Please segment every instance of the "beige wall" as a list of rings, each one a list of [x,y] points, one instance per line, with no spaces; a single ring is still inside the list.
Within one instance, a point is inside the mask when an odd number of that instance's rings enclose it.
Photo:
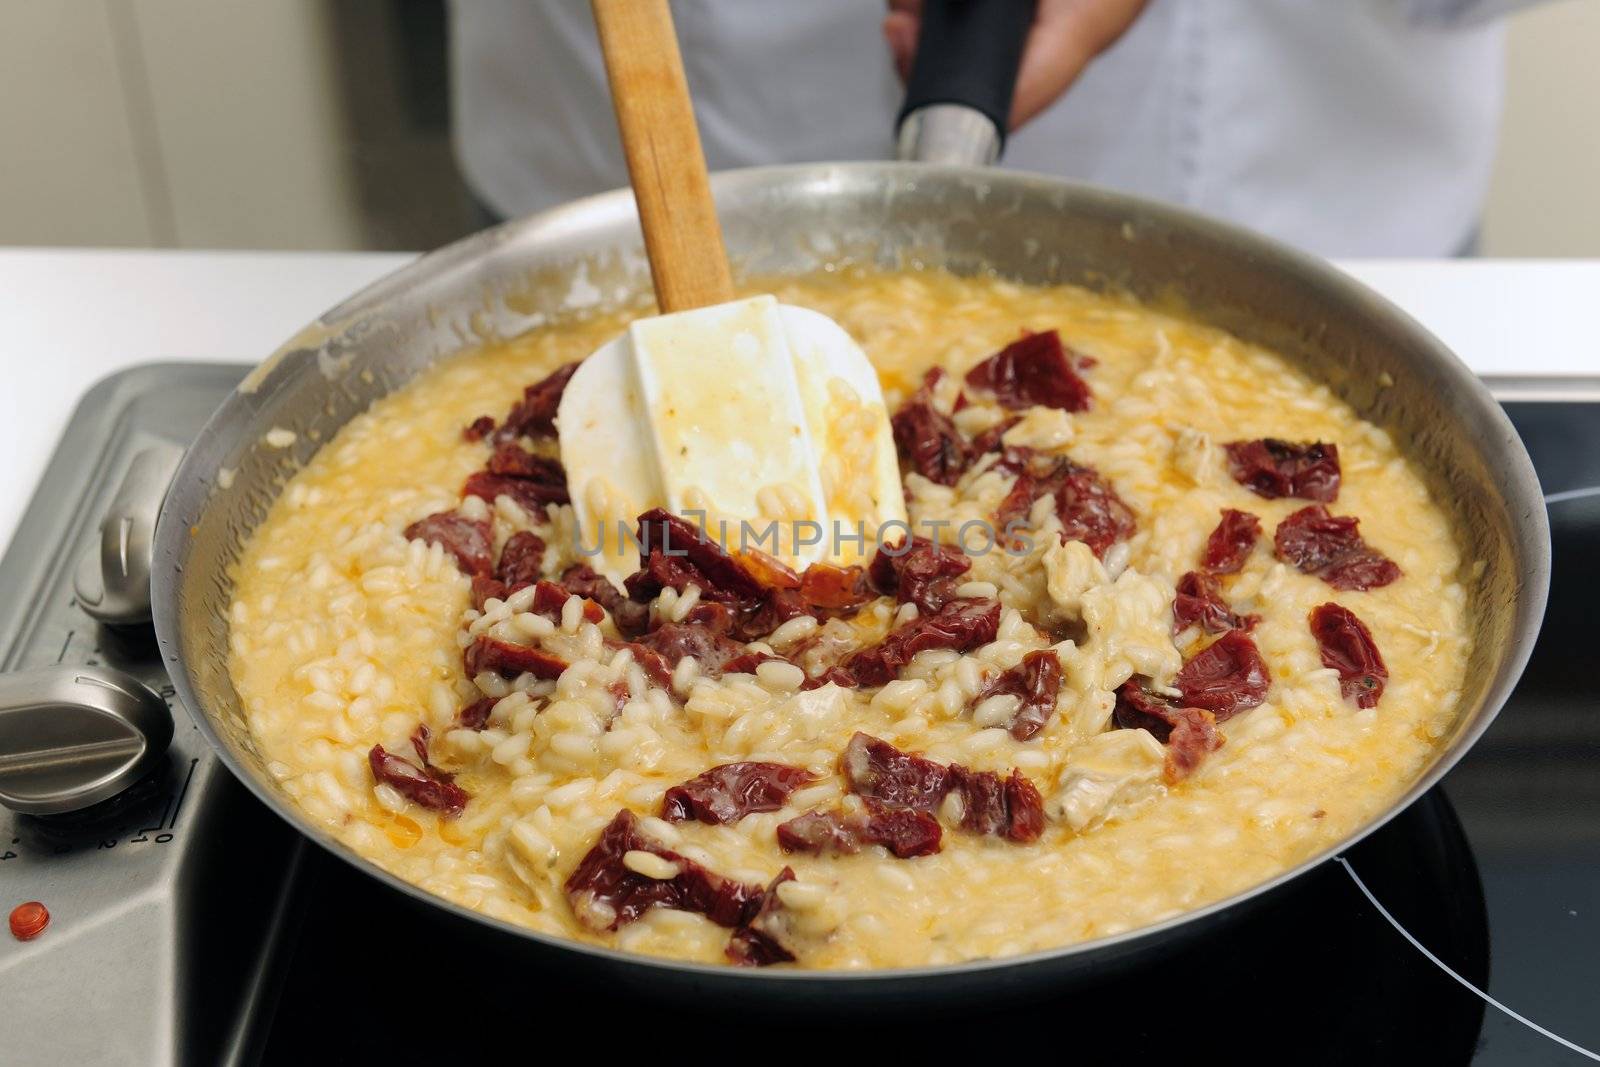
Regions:
[[[359,248],[361,232],[335,97],[323,0],[0,0],[0,146],[0,244],[121,245],[283,248]]]
[[[1486,214],[1483,247],[1485,254],[1501,256],[1600,256],[1600,0],[1567,0],[1534,8],[1514,18],[1509,27],[1507,97],[1500,152]]]
[[[356,248],[367,242],[337,82],[327,0],[0,0],[0,146],[0,244],[28,244],[272,248]],[[1538,7],[1513,19],[1509,34],[1508,93],[1502,148],[1485,220],[1484,251],[1490,255],[1600,257],[1600,7],[1600,0],[1567,0]]]
[[[144,201],[134,137],[122,104],[122,85],[111,19],[104,3],[10,3],[0,10],[0,146],[0,233],[0,244],[148,244],[157,242]]]
[[[191,247],[358,248],[361,236],[351,176],[346,167],[344,133],[322,0],[102,0],[120,11],[144,65],[150,130],[157,142],[172,214],[172,243]]]

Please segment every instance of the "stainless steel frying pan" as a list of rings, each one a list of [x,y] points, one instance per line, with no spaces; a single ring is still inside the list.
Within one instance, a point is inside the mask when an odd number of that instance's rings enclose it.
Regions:
[[[944,967],[862,973],[729,969],[638,957],[524,930],[437,899],[377,868],[309,822],[275,784],[251,738],[227,668],[230,567],[290,475],[351,418],[461,347],[531,329],[583,301],[618,302],[649,289],[633,203],[625,190],[603,195],[490,230],[428,255],[347,301],[304,329],[246,380],[209,422],[182,462],[159,518],[153,570],[154,616],[161,648],[179,693],[232,771],[276,813],[341,858],[461,924],[500,950],[545,956],[572,968],[675,992],[780,1001],[835,995],[856,1005],[945,994],[964,997],[1096,974],[1110,963],[1156,952],[1330,857],[1376,828],[1434,784],[1478,738],[1503,704],[1528,658],[1544,607],[1549,575],[1549,535],[1540,490],[1529,458],[1501,410],[1461,362],[1399,309],[1321,261],[1229,226],[1167,207],[1040,177],[965,167],[864,163],[765,168],[720,174],[712,182],[731,256],[745,273],[796,274],[847,261],[885,265],[920,264],[966,273],[989,271],[1026,283],[1074,283],[1182,307],[1189,315],[1284,354],[1396,437],[1452,517],[1466,560],[1474,645],[1455,729],[1392,808],[1335,847],[1238,896],[1138,931],[1022,957]],[[291,448],[270,448],[263,438],[275,426],[296,432]]]
[[[226,667],[231,565],[289,476],[350,419],[439,359],[474,343],[524,332],[583,303],[620,303],[649,288],[632,198],[622,190],[499,227],[433,253],[355,296],[303,330],[247,379],[204,428],[176,475],[159,519],[152,572],[154,616],[160,645],[179,693],[232,772],[283,818],[340,857],[444,916],[492,952],[545,956],[572,973],[726,1006],[733,999],[764,1007],[826,1003],[831,1011],[1025,994],[1165,950],[1365,836],[1435,783],[1489,725],[1527,661],[1544,606],[1549,574],[1549,537],[1542,498],[1531,463],[1503,413],[1462,363],[1403,313],[1326,264],[1231,227],[1151,203],[1042,178],[955,165],[853,164],[758,169],[718,175],[712,186],[734,264],[747,274],[799,274],[842,262],[940,267],[959,273],[993,272],[1029,284],[1069,282],[1175,305],[1201,320],[1286,355],[1394,435],[1428,477],[1436,497],[1451,513],[1468,565],[1474,646],[1457,726],[1393,808],[1323,854],[1228,900],[1135,932],[1022,957],[952,966],[856,973],[732,969],[638,957],[527,931],[445,902],[385,873],[308,822],[274,783],[252,741]],[[901,155],[941,164],[991,162],[998,153],[1033,0],[926,0],[918,53],[898,131]],[[293,447],[273,449],[263,439],[273,427],[295,431]]]

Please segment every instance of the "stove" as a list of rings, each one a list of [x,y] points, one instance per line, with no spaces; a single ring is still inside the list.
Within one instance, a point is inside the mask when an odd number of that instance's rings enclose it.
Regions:
[[[1443,783],[1354,849],[1263,899],[1238,920],[1158,961],[1097,983],[959,1011],[864,1018],[766,1019],[650,1002],[637,991],[582,988],[523,959],[486,957],[416,904],[306,843],[252,798],[214,758],[163,674],[141,614],[137,554],[164,471],[248,368],[234,365],[153,364],[102,381],[80,404],[0,567],[0,688],[0,732],[67,722],[56,755],[25,766],[0,756],[0,799],[31,813],[0,809],[0,910],[37,899],[51,911],[50,926],[29,942],[0,933],[0,984],[6,1064],[396,1062],[485,1059],[501,1046],[550,1047],[535,1028],[555,1017],[620,1053],[616,1040],[758,1050],[800,1032],[816,1050],[886,1048],[900,1054],[1035,1049],[1055,1039],[1074,1059],[1188,1057],[1209,1049],[1243,1060],[1557,1064],[1589,1062],[1600,1040],[1600,689],[1590,668],[1590,598],[1600,586],[1600,380],[1491,381],[1532,453],[1548,497],[1554,541],[1554,579],[1545,627],[1521,686],[1493,726]],[[420,1007],[436,1019],[396,1026]],[[445,1010],[465,1011],[467,1025],[442,1021]]]

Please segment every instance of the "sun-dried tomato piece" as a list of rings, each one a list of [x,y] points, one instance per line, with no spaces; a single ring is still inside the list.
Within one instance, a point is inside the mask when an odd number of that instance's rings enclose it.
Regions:
[[[954,486],[966,468],[968,460],[966,445],[950,417],[936,410],[930,402],[912,397],[893,415],[891,423],[894,438],[900,455],[913,471],[938,484]]]
[[[1235,480],[1263,498],[1295,497],[1331,503],[1337,498],[1341,476],[1337,445],[1331,443],[1315,442],[1291,442],[1270,438],[1226,443],[1224,447],[1228,456],[1230,471]]]
[[[471,442],[481,441],[494,431],[496,424],[492,416],[482,415],[475,419],[463,429],[462,435],[464,440]]]
[[[1280,522],[1274,537],[1275,556],[1305,573],[1317,575],[1337,590],[1362,591],[1385,586],[1402,576],[1399,566],[1366,543],[1358,532],[1359,520],[1353,516],[1334,516],[1322,505],[1312,505],[1294,512]]]
[[[614,604],[624,600],[626,595],[609,580],[586,564],[574,564],[562,573],[558,583],[573,593],[595,601],[611,611]]]
[[[1342,695],[1347,699],[1353,698],[1361,709],[1377,706],[1386,686],[1388,671],[1369,629],[1354,613],[1339,604],[1330,602],[1318,606],[1309,615],[1310,629],[1317,643],[1323,664],[1338,671]]]
[[[480,612],[484,611],[489,600],[494,599],[504,600],[509,594],[507,587],[496,579],[482,575],[473,577],[470,596],[472,607]]]
[[[1161,769],[1168,782],[1180,782],[1189,777],[1206,757],[1222,747],[1222,736],[1216,732],[1216,716],[1197,707],[1185,707],[1179,710],[1178,720],[1173,726],[1173,732],[1166,737],[1166,765]]]
[[[624,579],[625,590],[631,599],[643,603],[654,599],[663,589],[670,588],[681,591],[692,585],[701,586],[704,593],[704,576],[686,559],[656,550],[642,555],[639,569]]]
[[[634,813],[622,809],[611,821],[565,882],[564,888],[577,919],[591,929],[612,931],[635,920],[653,906],[701,913],[716,924],[732,928],[747,925],[757,912],[764,888],[722,876],[644,836]],[[669,878],[653,878],[628,868],[625,858],[629,852],[647,852],[672,864],[677,871]]]
[[[1221,747],[1223,739],[1216,729],[1216,719],[1210,712],[1196,708],[1179,708],[1166,742],[1167,752],[1164,767],[1164,776],[1168,782],[1175,783],[1191,775],[1209,753]]]
[[[452,511],[432,514],[406,527],[404,534],[406,539],[439,544],[454,557],[460,570],[469,576],[488,575],[493,569],[492,546],[493,542],[491,526],[488,521],[470,519]]]
[[[865,569],[859,566],[842,567],[820,562],[809,565],[802,575],[799,593],[803,604],[829,611],[844,611],[856,608],[874,598],[874,592],[867,586]]]
[[[1054,494],[1056,501],[1056,512],[1061,523],[1063,541],[1083,541],[1100,557],[1113,545],[1130,537],[1136,528],[1133,514],[1113,488],[1094,470],[1069,463],[1058,467],[1058,472],[1043,482],[1045,490]]]
[[[1060,660],[1053,651],[1046,649],[1027,653],[1019,664],[1007,670],[983,689],[975,699],[975,703],[996,695],[1008,694],[1019,697],[1020,705],[1008,728],[1015,741],[1027,741],[1039,733],[1054,712],[1062,675]]]
[[[569,503],[569,495],[565,484],[555,485],[542,483],[530,479],[479,471],[469,476],[462,488],[462,496],[477,496],[491,503],[503,495],[510,498],[530,514],[541,514],[546,505]]]
[[[1211,751],[1221,747],[1223,740],[1215,725],[1216,717],[1209,711],[1198,708],[1176,706],[1170,701],[1145,691],[1137,680],[1130,680],[1117,690],[1113,721],[1117,728],[1147,730],[1167,748],[1164,769],[1165,780],[1174,783],[1188,777]]]
[[[599,604],[610,613],[619,631],[625,634],[635,634],[644,630],[648,623],[649,606],[632,600],[607,578],[585,564],[575,564],[562,573],[558,581],[561,586],[576,595],[582,596]]]
[[[1056,513],[1062,525],[1061,541],[1082,541],[1100,558],[1113,545],[1130,537],[1136,529],[1135,517],[1113,487],[1091,468],[1076,464],[1064,457],[1049,459],[1018,453],[1026,464],[995,514],[997,525],[1004,529],[1025,523],[1035,501],[1047,495],[1054,495]]]
[[[860,837],[864,843],[882,845],[898,858],[913,858],[937,853],[941,849],[942,830],[937,820],[930,814],[906,808],[893,809],[868,799],[865,803],[865,819],[860,825]]]
[[[556,679],[570,665],[553,654],[536,647],[519,645],[481,634],[468,646],[463,655],[465,670],[469,678],[486,671],[512,680],[523,673],[530,673],[541,679]]]
[[[662,654],[653,649],[634,642],[614,641],[606,640],[606,646],[617,650],[626,649],[631,651],[635,660],[641,667],[648,679],[658,687],[670,689],[674,664],[670,663]]]
[[[694,656],[702,674],[712,677],[719,677],[725,664],[745,654],[746,650],[743,644],[703,626],[684,623],[667,623],[638,638],[635,644],[659,652],[673,668],[686,656]]]
[[[1220,633],[1232,630],[1251,630],[1260,620],[1258,615],[1240,615],[1234,612],[1221,594],[1219,581],[1214,575],[1201,571],[1192,571],[1184,574],[1178,581],[1173,605],[1174,633],[1180,633],[1196,624],[1207,633]]]
[[[661,817],[672,822],[694,819],[707,824],[719,825],[735,822],[750,814],[776,811],[782,808],[791,793],[805,785],[815,782],[817,778],[805,769],[776,763],[748,761],[719,765],[667,791],[663,799]]]
[[[838,665],[834,665],[828,668],[820,674],[814,677],[809,677],[801,686],[802,690],[813,690],[829,684],[834,684],[846,689],[852,689],[859,688],[861,684],[850,670]]]
[[[556,582],[540,579],[534,586],[535,593],[531,608],[532,612],[549,618],[553,621],[560,622],[566,602],[577,595]],[[597,624],[603,620],[604,612],[601,606],[593,601],[583,597],[578,597],[582,602],[581,618],[585,621]]]
[[[540,579],[546,546],[543,539],[531,531],[518,531],[510,536],[502,547],[499,561],[495,570],[495,577],[512,591],[533,584]]]
[[[953,486],[969,464],[971,458],[965,438],[950,417],[936,408],[931,395],[944,373],[939,367],[928,371],[921,386],[902,405],[891,419],[891,427],[899,455],[917,473],[939,484]]]
[[[903,539],[893,545],[880,545],[870,564],[868,575],[874,587],[883,594],[894,595],[900,603],[915,603],[922,612],[937,612],[953,599],[960,578],[970,570],[971,560],[960,548],[942,545],[921,537],[911,537],[909,543]]]
[[[948,649],[964,653],[994,640],[998,630],[1001,607],[999,600],[983,599],[961,599],[952,601],[937,613],[921,615],[889,633],[880,643],[857,652],[840,665],[859,686],[880,686],[892,681],[917,653],[934,649]]]
[[[412,742],[422,761],[422,766],[388,752],[380,745],[375,745],[369,752],[369,764],[376,781],[390,786],[412,803],[450,818],[460,815],[470,798],[464,790],[453,782],[453,776],[433,766],[427,759],[426,733],[424,727],[422,732],[413,735]]]
[[[993,772],[974,772],[958,765],[951,765],[951,789],[959,795],[962,803],[961,829],[972,833],[1004,837],[1022,844],[1036,840],[1043,831],[1044,819],[1042,799],[1036,788],[1015,769],[1006,780]]]
[[[1052,329],[1038,333],[1028,333],[972,368],[964,379],[969,387],[992,392],[996,401],[1004,407],[1017,410],[1039,405],[1075,412],[1088,410],[1092,403],[1092,394],[1088,385],[1079,375],[1056,330]]]
[[[1023,843],[1036,840],[1044,827],[1042,799],[1034,786],[1015,769],[1004,781],[994,772],[973,772],[963,769],[954,788],[963,800],[962,829],[972,833],[1002,837]]]
[[[1275,533],[1274,548],[1276,557],[1307,573],[1317,573],[1356,549],[1363,543],[1358,531],[1359,520],[1352,516],[1334,516],[1319,504],[1297,510],[1281,521]]]
[[[682,592],[688,584],[698,585],[704,598],[733,603],[753,603],[760,600],[767,589],[748,570],[694,524],[657,507],[639,516],[636,534],[642,562],[641,570],[624,581],[628,592],[634,600],[647,601],[669,586]]]
[[[708,584],[702,587],[702,593],[712,599],[747,599],[760,597],[766,587],[740,562],[696,525],[657,507],[637,518],[636,537],[646,552],[660,551],[684,559],[704,576]]]
[[[735,632],[737,620],[733,608],[719,602],[702,600],[694,605],[680,621],[685,625],[701,627],[715,634],[722,635],[730,635]]]
[[[1024,467],[1017,471],[1013,485],[997,508],[995,518],[997,527],[1006,532],[1019,528],[1026,528],[1035,501],[1045,494],[1040,489],[1037,479]],[[1011,473],[1009,466],[1005,473]]]
[[[1260,520],[1254,514],[1234,509],[1223,509],[1219,524],[1209,536],[1202,553],[1201,568],[1213,574],[1233,574],[1240,571],[1259,538],[1262,531]]]
[[[1258,706],[1264,701],[1271,684],[1270,674],[1253,640],[1243,631],[1233,629],[1185,663],[1174,679],[1174,685],[1182,694],[1184,705],[1212,712],[1218,722],[1224,721],[1244,710]]]
[[[1320,577],[1334,589],[1342,591],[1364,591],[1385,586],[1397,580],[1403,573],[1399,566],[1376,549],[1364,544],[1361,549],[1342,557],[1321,571]]]
[[[618,643],[618,647],[631,647],[653,679],[657,673],[645,656],[646,652],[659,660],[666,679],[659,684],[669,684],[672,669],[686,656],[694,656],[702,675],[714,678],[729,673],[752,673],[760,663],[781,658],[770,654],[750,650],[726,632],[727,609],[715,604],[702,606],[716,610],[719,614],[692,612],[690,618],[680,623],[666,623],[628,643]],[[718,621],[706,623],[693,618],[698,614]]]
[[[537,438],[556,435],[555,419],[561,399],[568,382],[578,366],[577,361],[564,365],[542,380],[525,388],[523,396],[511,409],[495,436],[497,440],[510,440],[523,435]]]
[[[936,810],[951,786],[949,768],[919,755],[901,751],[889,743],[858,731],[850,739],[840,759],[840,767],[851,792],[876,800],[887,806],[931,812]]]
[[[721,675],[734,674],[754,674],[761,663],[773,661],[788,662],[781,657],[771,654],[758,651],[747,651],[724,663],[720,670]]]
[[[465,706],[458,711],[455,723],[457,727],[470,730],[481,730],[486,727],[492,711],[497,702],[496,698],[485,696]]]
[[[961,828],[979,834],[995,834],[1003,829],[1007,821],[1004,798],[1004,786],[999,776],[991,772],[979,772],[964,774],[957,772],[953,788],[960,796],[962,803]]]
[[[743,640],[758,640],[768,635],[785,621],[804,615],[817,616],[818,610],[808,604],[800,591],[792,589],[776,589],[771,591],[753,608],[745,606],[731,629]],[[697,605],[695,611],[699,610],[702,605]]]
[[[797,955],[788,945],[792,938],[783,903],[777,892],[778,887],[786,882],[794,881],[796,876],[791,868],[785,867],[763,891],[752,918],[732,934],[725,951],[728,959],[735,964],[747,966],[764,966],[795,961]]]
[[[814,854],[829,852],[848,854],[858,853],[864,841],[847,816],[840,812],[810,811],[780,824],[776,829],[778,843],[783,852],[802,852]],[[922,816],[931,820],[931,816]]]
[[[779,825],[776,832],[780,848],[787,852],[854,854],[867,845],[881,845],[901,859],[935,854],[941,850],[942,829],[937,819],[926,812],[908,808],[891,808],[868,798],[863,812],[849,814],[839,811],[811,811]]]
[[[497,444],[486,467],[490,473],[528,479],[545,486],[566,488],[567,482],[565,468],[558,459],[535,455],[513,441],[508,441]]]
[[[948,793],[954,791],[962,798],[962,828],[970,832],[1000,836],[1019,842],[1036,840],[1044,826],[1042,799],[1033,785],[1015,769],[1004,781],[995,772],[976,772],[958,764],[942,765],[917,754],[901,751],[888,743],[859,732],[852,737],[839,761],[849,789],[886,813],[900,809],[930,814],[938,809]],[[825,828],[821,825],[804,824],[791,828],[790,837],[805,841],[807,833],[821,837]],[[840,844],[832,836],[823,844],[837,850]],[[852,828],[847,819],[841,832],[848,834]],[[780,843],[784,836],[780,826]]]
[[[1007,822],[1001,835],[1014,842],[1027,843],[1038,839],[1042,834],[1045,822],[1043,800],[1038,790],[1020,771],[1013,769],[1005,784],[1005,804],[1007,812]]]
[[[801,591],[804,579],[780,561],[760,551],[752,551],[735,558],[691,524],[659,509],[640,517],[638,537],[644,550],[640,569],[624,581],[629,595],[635,602],[646,602],[668,587],[682,592],[691,584],[701,589],[702,602],[693,610],[697,612],[709,603],[726,606],[732,613],[726,631],[750,641],[764,636],[787,620],[815,612]],[[820,571],[814,587],[825,580]]]

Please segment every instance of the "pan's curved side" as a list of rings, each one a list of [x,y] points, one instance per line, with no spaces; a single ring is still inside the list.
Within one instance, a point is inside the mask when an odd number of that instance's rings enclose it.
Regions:
[[[1403,798],[1340,847],[1370,832],[1433,784],[1485,729],[1523,669],[1542,615],[1549,576],[1549,534],[1537,478],[1508,420],[1468,370],[1434,338],[1392,305],[1322,262],[1220,223],[1120,195],[1015,173],[897,164],[823,164],[732,172],[713,179],[729,249],[746,274],[796,273],[850,261],[1001,274],[1027,283],[1072,282],[1181,306],[1186,313],[1288,356],[1325,381],[1366,417],[1391,431],[1423,470],[1462,537],[1475,647],[1456,729]],[[438,900],[383,872],[309,824],[276,785],[250,738],[227,668],[231,566],[288,477],[346,422],[437,359],[485,339],[512,335],[587,305],[624,305],[649,289],[631,199],[619,191],[505,225],[428,255],[335,308],[290,341],[229,398],[189,450],[163,508],[155,548],[153,601],[158,637],[179,693],[235,774],[280,815],[357,867],[502,939],[509,934],[609,969],[648,975],[671,971],[696,986],[758,992],[775,984],[816,990],[847,979],[858,993],[898,997],[913,985],[927,995],[936,986],[965,996],[978,987],[1093,973],[1112,959],[1158,951],[1163,940],[1202,917],[1219,915],[1327,857],[1325,853],[1248,892],[1142,931],[1024,957],[951,967],[841,975],[778,971],[750,972],[639,958],[532,933]]]

